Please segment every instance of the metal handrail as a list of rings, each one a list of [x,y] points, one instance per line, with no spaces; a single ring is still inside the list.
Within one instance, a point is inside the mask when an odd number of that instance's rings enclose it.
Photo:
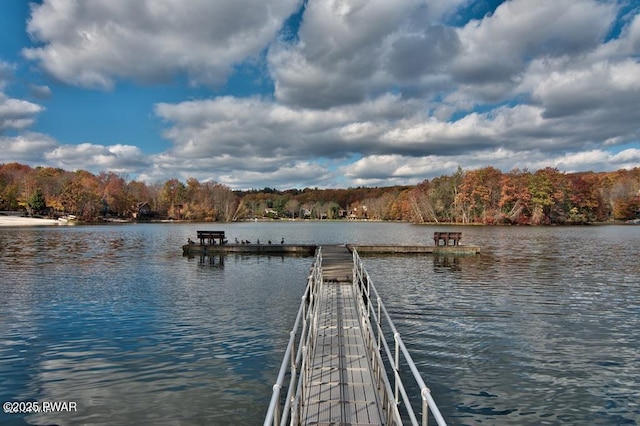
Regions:
[[[306,289],[302,298],[293,328],[290,333],[290,337],[276,382],[273,386],[272,395],[263,426],[285,426],[290,419],[292,424],[297,424],[300,417],[300,411],[303,389],[307,374],[305,372],[314,343],[317,330],[318,304],[317,296],[323,283],[322,270],[322,249],[318,247],[314,264],[309,275]],[[288,375],[288,390],[283,402],[281,392],[285,382]],[[296,336],[298,336],[298,349],[296,352]],[[302,326],[299,331],[300,325],[302,321]]]
[[[381,354],[383,349],[387,360],[387,364],[393,371],[392,375],[394,388],[393,397],[397,406],[402,396],[403,405],[412,425],[420,425],[411,404],[411,398],[407,392],[400,376],[400,355],[408,366],[419,389],[422,410],[421,417],[421,425],[428,426],[429,409],[438,426],[446,426],[446,422],[432,397],[431,392],[424,382],[416,366],[379,295],[355,248],[353,248],[354,276],[352,281],[360,297],[359,307],[364,328],[370,335],[368,340],[375,345],[374,351],[376,354],[372,360],[374,367],[377,361],[381,363],[379,367],[385,373],[380,388],[385,389],[389,392],[390,386],[382,360]],[[383,329],[383,325],[389,329],[392,339],[387,338]],[[392,352],[389,343],[390,339],[394,342],[394,351]],[[384,400],[390,400],[389,396],[384,396]],[[414,396],[414,400],[419,397]],[[381,321],[386,320],[385,324]]]

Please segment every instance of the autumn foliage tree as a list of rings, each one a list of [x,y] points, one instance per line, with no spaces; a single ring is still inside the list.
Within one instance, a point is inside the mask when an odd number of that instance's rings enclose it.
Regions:
[[[460,207],[462,214],[462,219],[463,223],[474,222],[489,224],[495,223],[499,207],[501,192],[501,181],[502,173],[498,170],[492,167],[470,171],[464,174],[456,196],[456,202]]]
[[[635,168],[629,171],[621,170],[607,175],[605,181],[603,198],[610,208],[614,220],[628,220],[636,218],[640,215],[640,168]]]
[[[501,176],[501,194],[499,204],[500,212],[499,223],[514,224],[525,224],[529,222],[531,215],[531,194],[529,190],[529,173],[516,169]]]
[[[191,177],[184,183],[176,179],[148,184],[127,178],[112,172],[104,172],[97,175],[81,170],[73,172],[47,167],[34,168],[16,163],[0,164],[0,210],[34,210],[34,197],[42,198],[51,215],[74,214],[87,222],[112,217],[131,218],[140,204],[147,204],[158,217],[199,221],[227,221],[259,218],[400,220],[418,223],[546,224],[579,224],[640,218],[640,168],[599,173],[564,173],[551,167],[532,172],[518,169],[505,173],[493,167],[470,170],[457,169],[453,174],[426,180],[414,186],[332,189],[305,188],[281,191],[274,188],[233,191],[225,185],[212,181],[201,182]]]

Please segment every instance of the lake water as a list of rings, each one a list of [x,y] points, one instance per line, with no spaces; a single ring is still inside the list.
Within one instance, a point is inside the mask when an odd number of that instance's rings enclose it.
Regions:
[[[453,257],[419,256],[366,256],[365,264],[448,424],[590,424],[613,425],[639,424],[640,414],[640,226],[546,227],[434,227],[392,223],[276,222],[224,224],[154,224],[0,229],[0,401],[74,401],[76,411],[25,415],[0,413],[0,424],[121,425],[148,424],[183,425],[261,425],[311,263],[311,257],[232,255],[204,262],[182,256],[181,245],[199,229],[225,229],[229,238],[297,243],[432,243],[433,230],[462,230],[464,243],[481,245],[481,255]]]

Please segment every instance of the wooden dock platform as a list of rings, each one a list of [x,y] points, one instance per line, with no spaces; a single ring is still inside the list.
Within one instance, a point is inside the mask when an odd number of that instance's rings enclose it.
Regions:
[[[355,248],[359,254],[430,254],[434,253],[443,254],[476,254],[480,253],[480,247],[475,245],[450,245],[446,246],[424,245],[402,245],[380,244],[349,244],[346,246],[350,249]]]
[[[310,363],[311,373],[304,393],[305,399],[301,422],[308,425],[321,424],[365,425],[384,424],[384,417],[358,316],[356,298],[352,284],[353,268],[352,254],[346,246],[323,246],[323,284],[319,297],[318,332]]]
[[[187,244],[182,246],[184,255],[216,255],[237,253],[254,254],[282,255],[305,256],[313,256],[317,246],[313,245],[287,244],[226,244],[222,245],[218,244],[196,244]]]

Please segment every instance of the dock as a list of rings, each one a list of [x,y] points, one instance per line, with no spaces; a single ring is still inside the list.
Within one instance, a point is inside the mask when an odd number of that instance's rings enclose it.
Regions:
[[[228,243],[224,231],[196,231],[200,243],[188,239],[188,243],[182,246],[184,256],[205,255],[220,255],[236,253],[278,255],[313,256],[319,246],[315,244],[284,244],[284,238],[280,244],[270,242],[266,244],[246,242],[239,243],[236,238],[236,243]],[[362,254],[446,254],[459,255],[480,253],[480,247],[475,245],[468,245],[458,243],[462,237],[462,232],[434,232],[434,245],[408,244],[401,245],[395,244],[370,244],[364,243],[348,244],[344,245],[350,251],[356,250]]]
[[[221,245],[216,244],[187,244],[182,246],[183,254],[188,256],[203,255],[219,255],[239,253],[251,254],[306,256],[313,256],[318,246],[310,244],[228,244]],[[348,244],[344,245],[350,250],[356,249],[361,254],[446,254],[457,255],[480,254],[480,247],[475,245],[436,246],[432,245],[404,245],[382,244]]]
[[[294,244],[226,244],[222,245],[218,244],[200,244],[194,243],[183,245],[182,247],[184,255],[219,255],[239,253],[250,254],[284,255],[303,256],[313,256],[318,245]]]
[[[433,418],[439,426],[446,424],[389,316],[355,249],[343,246],[318,246],[316,257],[281,366],[264,422],[265,426],[286,424],[301,425],[402,425],[404,417],[418,425],[418,417],[425,426],[429,418]],[[419,390],[419,394],[407,392],[399,373],[401,368],[411,372],[415,381],[412,385]],[[421,414],[412,412],[415,405],[422,406]]]
[[[480,254],[480,247],[476,245],[450,245],[446,246],[424,245],[403,245],[381,244],[347,244],[347,247],[351,250],[355,248],[360,254],[446,254]]]

